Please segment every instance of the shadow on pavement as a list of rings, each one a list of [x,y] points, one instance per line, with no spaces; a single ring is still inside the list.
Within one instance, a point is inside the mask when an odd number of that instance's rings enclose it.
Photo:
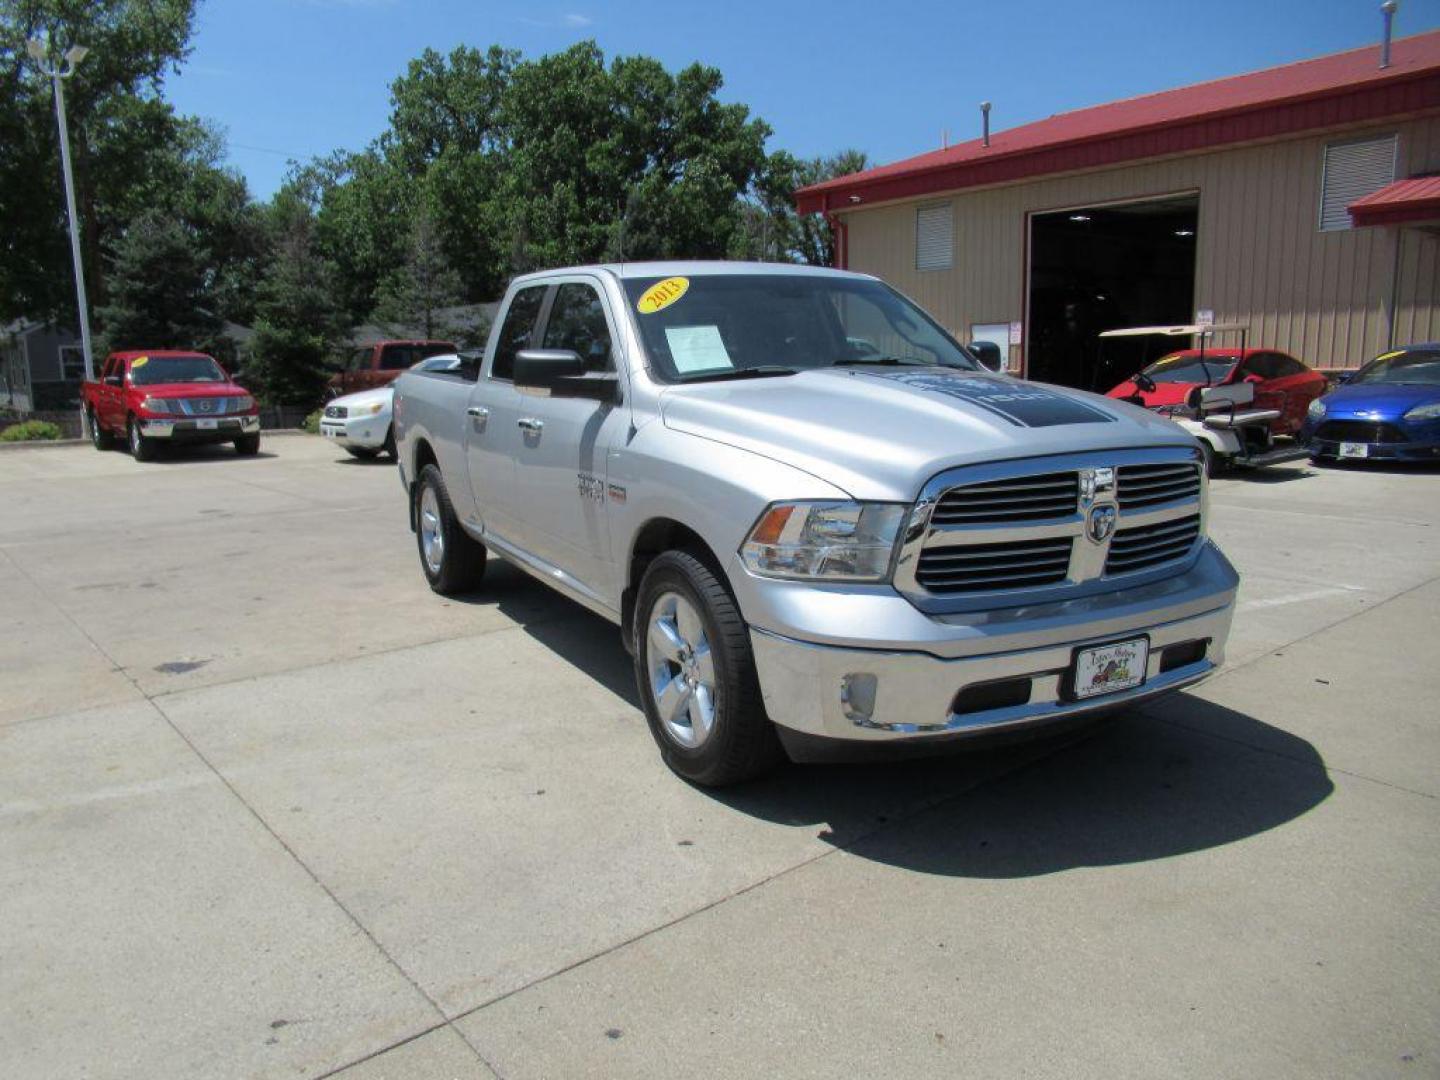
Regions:
[[[262,442],[262,449],[254,455],[239,455],[230,444],[221,444],[186,446],[159,446],[156,456],[144,464],[164,465],[225,462],[246,462],[277,458],[277,454],[264,450]]]
[[[1320,755],[1310,743],[1237,712],[1183,694],[1170,701],[1184,704],[1184,725],[1165,720],[1168,701],[1150,707],[1154,716],[1127,714],[1063,745],[1036,743],[1026,747],[888,767],[797,768],[742,790],[715,796],[734,808],[780,823],[828,823],[822,836],[856,856],[925,873],[990,879],[1035,876],[1075,868],[1149,861],[1222,846],[1285,825],[1321,803],[1333,790]],[[931,807],[892,826],[880,815],[851,812],[854,807],[874,806],[879,787],[926,791]]]
[[[908,762],[865,765],[790,766],[748,785],[703,793],[736,811],[790,827],[816,827],[822,839],[860,857],[930,874],[1000,878],[1036,876],[1079,867],[1144,862],[1222,846],[1286,824],[1323,802],[1333,790],[1322,757],[1310,743],[1260,720],[1187,694],[1181,694],[1083,730],[995,749],[971,750]],[[510,565],[494,559],[481,592],[453,601],[497,607],[537,641],[638,709],[631,662],[615,625],[546,589]]]

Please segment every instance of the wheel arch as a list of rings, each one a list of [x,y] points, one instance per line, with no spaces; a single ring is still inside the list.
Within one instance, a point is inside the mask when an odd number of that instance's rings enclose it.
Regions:
[[[438,457],[428,439],[422,436],[416,440],[412,456],[412,469],[408,474],[409,481],[408,486],[408,514],[410,530],[416,533],[418,526],[416,516],[415,494],[418,486],[420,474],[427,465],[439,465]]]
[[[674,518],[661,516],[648,519],[635,534],[627,559],[625,583],[621,598],[621,616],[622,640],[627,651],[633,654],[634,644],[633,636],[636,601],[640,583],[650,563],[659,555],[672,550],[687,551],[703,562],[728,590],[730,586],[723,563],[716,552],[695,529]]]

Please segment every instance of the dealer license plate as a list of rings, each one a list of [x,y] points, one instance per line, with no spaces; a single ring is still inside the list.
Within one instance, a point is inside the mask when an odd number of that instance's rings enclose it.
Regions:
[[[1369,446],[1365,443],[1345,442],[1340,442],[1339,455],[1342,458],[1364,458],[1368,457]]]
[[[196,424],[198,430],[214,430],[218,428],[218,420],[212,418],[208,419],[197,419]]]
[[[1081,650],[1076,653],[1074,669],[1073,694],[1075,698],[1082,699],[1133,688],[1142,684],[1145,679],[1149,642],[1144,638],[1132,640]]]

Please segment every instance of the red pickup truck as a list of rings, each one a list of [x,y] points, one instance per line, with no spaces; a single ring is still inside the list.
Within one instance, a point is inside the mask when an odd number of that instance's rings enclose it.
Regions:
[[[436,355],[455,353],[459,350],[455,343],[441,340],[385,340],[355,348],[349,355],[345,368],[332,376],[328,383],[331,397],[386,385],[415,364]]]
[[[82,384],[82,398],[95,448],[106,450],[117,437],[124,438],[132,456],[141,461],[153,459],[160,444],[232,442],[240,455],[256,455],[260,444],[260,425],[256,401],[245,389],[234,383],[218,362],[208,355],[187,351],[140,350],[111,353],[102,370],[100,379]]]

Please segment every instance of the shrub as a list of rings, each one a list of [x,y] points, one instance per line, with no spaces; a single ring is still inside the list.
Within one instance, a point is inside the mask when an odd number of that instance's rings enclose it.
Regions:
[[[31,420],[9,426],[0,432],[0,442],[43,441],[52,441],[61,439],[62,431],[56,424],[39,420]]]
[[[319,425],[323,410],[317,409],[306,416],[302,424],[303,430],[311,434],[319,434]]]

